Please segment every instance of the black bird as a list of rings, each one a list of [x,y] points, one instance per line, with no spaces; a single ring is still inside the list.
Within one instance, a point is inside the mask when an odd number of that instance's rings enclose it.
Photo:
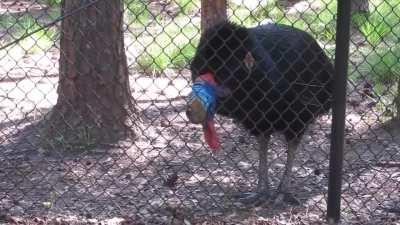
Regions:
[[[278,132],[283,134],[287,142],[287,160],[284,173],[277,191],[277,200],[296,200],[291,193],[290,180],[292,176],[292,169],[296,150],[303,134],[308,125],[320,115],[330,110],[332,97],[334,68],[330,60],[312,36],[301,30],[289,26],[278,24],[267,24],[251,28],[247,28],[228,22],[223,22],[206,30],[202,35],[194,57],[190,65],[193,81],[203,74],[209,73],[213,74],[218,86],[228,90],[224,96],[217,96],[217,114],[233,118],[238,121],[253,135],[257,137],[259,157],[258,182],[257,192],[246,199],[251,200],[261,199],[260,197],[271,196],[268,179],[268,151],[267,147],[271,134]],[[189,105],[186,114],[191,122],[195,112]]]

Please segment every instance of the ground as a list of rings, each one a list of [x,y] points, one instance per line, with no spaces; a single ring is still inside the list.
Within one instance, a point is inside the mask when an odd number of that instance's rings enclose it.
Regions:
[[[218,133],[221,138],[222,150],[214,155],[204,145],[201,128],[188,123],[184,113],[185,97],[189,91],[189,73],[183,70],[175,79],[145,77],[132,71],[131,80],[133,94],[141,113],[141,137],[137,142],[108,146],[76,155],[55,152],[47,154],[34,146],[36,131],[34,126],[56,101],[57,76],[37,77],[34,70],[26,77],[19,79],[17,70],[10,74],[9,80],[0,81],[0,90],[7,94],[0,103],[2,110],[1,118],[2,148],[0,159],[0,210],[3,220],[18,220],[18,216],[32,215],[41,219],[62,218],[69,221],[97,220],[106,221],[112,218],[130,218],[152,224],[163,224],[171,222],[173,218],[191,223],[217,220],[227,222],[252,221],[256,224],[322,224],[326,207],[330,121],[330,116],[323,116],[309,129],[303,141],[296,161],[294,185],[297,197],[302,201],[299,207],[288,206],[273,207],[269,204],[249,208],[232,199],[230,195],[239,191],[249,191],[255,187],[257,162],[256,141],[230,119],[218,117]],[[343,219],[350,224],[375,224],[384,219],[388,225],[400,222],[399,189],[400,176],[398,163],[400,158],[398,125],[381,126],[377,122],[370,98],[361,98],[354,88],[348,100],[346,147],[343,192]],[[278,135],[271,144],[273,166],[271,170],[273,185],[277,184],[284,166],[285,148]],[[48,52],[45,58],[48,62],[37,63],[39,72],[58,60],[55,52]],[[32,68],[28,60],[19,64],[20,70]],[[166,180],[177,174],[177,181],[167,185]],[[19,80],[17,85],[11,80]]]

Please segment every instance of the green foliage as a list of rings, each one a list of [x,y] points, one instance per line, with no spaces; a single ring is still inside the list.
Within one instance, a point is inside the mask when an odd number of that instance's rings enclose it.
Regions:
[[[183,68],[188,64],[190,60],[194,55],[196,51],[196,47],[191,43],[188,43],[184,45],[183,46],[176,49],[175,50],[172,55],[172,63],[175,67],[179,68]]]
[[[47,10],[47,14],[46,12],[48,18],[45,19],[48,20],[50,22],[55,20],[59,18],[61,14],[61,8],[55,8],[53,9]]]
[[[147,73],[151,73],[151,75],[160,75],[164,70],[168,68],[173,69],[182,69],[187,65],[189,61],[194,55],[196,49],[192,43],[188,43],[177,46],[169,46],[165,48],[154,44],[146,48],[146,49],[137,59],[137,63],[139,67]]]
[[[276,22],[281,21],[284,17],[284,11],[275,0],[273,1],[266,1],[259,5],[254,9],[250,9],[242,5],[237,5],[232,3],[229,12],[229,19],[234,22],[240,24],[250,26],[257,24],[266,20],[271,20]]]
[[[293,26],[306,31],[310,32],[313,36],[322,41],[329,42],[334,41],[336,33],[336,20],[337,2],[332,0],[317,0],[309,3],[309,8],[302,12],[296,12],[298,13],[288,15],[288,17],[282,19],[282,23]]]
[[[383,47],[381,51],[376,51],[369,55],[363,65],[367,70],[372,79],[376,83],[387,85],[393,84],[397,81],[400,76],[400,46],[396,46],[391,48]]]
[[[142,27],[147,25],[152,17],[152,16],[148,8],[147,9],[147,4],[145,0],[124,0],[124,8],[125,16],[124,14],[125,23],[129,25],[133,24]]]
[[[24,33],[28,33],[36,29],[40,28],[40,24],[39,24],[38,20],[31,15],[27,14],[26,14],[21,17],[19,17],[14,26],[15,29],[19,31]]]
[[[392,118],[400,118],[400,47],[398,46],[391,47],[380,45],[377,50],[368,55],[365,60],[358,68],[358,70],[366,75],[362,76],[364,80],[366,76],[372,81],[375,93],[378,93],[379,99],[378,110],[380,110]]]
[[[19,45],[28,53],[36,53],[50,48],[58,38],[58,33],[56,28],[46,28],[34,33],[20,42]],[[37,20],[31,16],[25,15],[18,24],[22,27],[18,28],[26,34],[36,31],[42,27]]]
[[[267,1],[266,4],[262,5],[259,6],[252,14],[257,21],[262,21],[266,19],[270,19],[275,22],[280,22],[284,17],[284,11],[276,1]]]
[[[242,6],[238,5],[235,5],[231,7],[233,8],[229,11],[229,20],[235,22],[235,23],[249,26],[254,24],[254,20],[253,20],[249,10],[246,8]]]
[[[25,38],[19,42],[17,47],[21,48],[26,53],[37,53],[48,49],[53,46],[54,42],[58,39],[58,33],[57,29],[53,27],[40,30],[41,31],[35,32],[35,31],[43,27],[38,21],[38,20],[31,15],[26,14],[16,18],[11,15],[2,15],[0,18],[0,26],[5,29],[7,29],[7,34],[4,39],[11,39],[15,40],[27,34],[34,32],[33,34]]]
[[[21,41],[19,44],[27,53],[31,53],[32,54],[45,51],[52,47],[54,43],[58,38],[58,33],[56,29],[54,28],[47,28],[35,33]]]
[[[16,23],[17,19],[16,17],[15,19],[15,16],[8,14],[1,14],[0,17],[0,30],[5,29],[3,30],[9,29]]]
[[[268,20],[273,22],[285,24],[291,26],[310,32],[317,38],[323,41],[329,42],[334,40],[336,33],[336,16],[337,3],[333,0],[322,0],[306,1],[310,6],[301,12],[294,10],[290,13],[286,12],[285,11],[276,0],[272,0],[270,1],[266,1],[253,10],[251,10],[241,5],[232,4],[230,15],[230,19],[235,22],[245,25],[253,25]]]
[[[185,14],[183,15],[188,15],[194,11],[200,9],[200,0],[173,0],[174,2],[179,8],[180,13]]]
[[[38,2],[42,2],[40,3],[45,4],[51,7],[60,6],[60,5],[62,1],[63,0],[42,0]]]
[[[359,79],[365,80],[367,78],[372,82],[374,91],[379,97],[379,102],[377,105],[377,110],[390,117],[400,119],[400,48],[398,44],[400,28],[400,5],[398,0],[369,0],[369,13],[359,13],[352,15],[352,22],[364,37],[368,45],[356,46],[354,54],[360,53],[359,56],[353,57],[352,62],[358,61],[357,65],[351,75],[351,77],[355,77],[355,82]]]
[[[183,28],[179,28],[179,23],[177,24],[173,23],[165,26],[163,32],[155,35],[154,39],[146,40],[141,40],[148,43],[137,58],[137,64],[139,68],[153,75],[160,75],[166,68],[175,69],[180,69],[186,66],[189,61],[194,55],[196,46],[199,38],[198,39],[199,30],[195,27],[182,25]]]
[[[364,36],[369,43],[370,44],[374,46],[378,45],[391,31],[391,26],[390,28],[387,24],[380,22],[378,22],[376,14],[372,14],[369,18],[368,15],[360,14],[355,14],[352,18],[353,23],[357,26],[360,31]]]
[[[336,20],[337,2],[335,1],[328,1],[330,2],[326,2],[326,8],[325,8],[318,12],[314,12],[315,19],[313,22],[311,19],[307,21],[310,25],[310,28],[313,33],[316,34],[317,38],[328,41],[334,41],[334,39],[336,35]]]
[[[357,26],[368,42],[373,46],[377,46],[380,42],[386,38],[399,39],[398,33],[400,30],[400,5],[397,0],[386,0],[384,1],[380,0],[376,0],[371,2],[370,12],[369,15],[363,14],[357,14],[353,15],[352,19],[353,23]]]
[[[13,36],[16,35],[18,36],[31,30],[39,25],[38,21],[32,16],[28,14],[23,14],[25,15],[20,16],[9,14],[2,14],[4,15],[0,15],[0,23],[1,29],[6,29],[8,34],[13,34]]]

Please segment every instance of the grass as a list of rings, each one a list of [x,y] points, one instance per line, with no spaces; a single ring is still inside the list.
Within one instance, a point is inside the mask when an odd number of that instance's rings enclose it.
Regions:
[[[196,51],[196,47],[193,43],[189,42],[175,49],[172,54],[172,64],[177,68],[183,68],[187,65],[189,61],[194,55]]]
[[[140,27],[146,26],[149,22],[152,17],[152,16],[149,9],[147,8],[147,4],[142,0],[124,0],[124,20],[127,25],[134,25]]]
[[[194,56],[195,50],[195,46],[191,43],[185,43],[176,47],[171,45],[164,49],[160,46],[156,45],[152,45],[146,48],[137,59],[137,63],[140,69],[144,71],[149,74],[158,76],[168,68],[173,69],[181,69],[185,67],[188,63],[190,59]]]
[[[126,35],[133,37],[134,41],[143,45],[136,45],[141,52],[136,59],[137,64],[140,69],[154,73],[159,74],[167,68],[179,69],[185,67],[194,54],[196,45],[198,40],[198,27],[188,22],[186,13],[190,13],[198,7],[200,3],[198,0],[193,1],[187,0],[178,0],[174,3],[179,7],[182,13],[178,14],[173,23],[167,23],[160,17],[154,18],[143,0],[125,0],[125,24],[129,23],[142,28],[148,25],[153,21],[157,20],[160,24],[152,23],[150,30],[159,30],[154,33],[144,32],[141,36],[140,32],[130,31]],[[48,28],[35,33],[8,49],[10,55],[12,48],[24,54],[32,54],[45,51],[54,45],[58,38],[58,31],[54,28]],[[16,39],[41,27],[41,23],[35,18],[28,14],[26,14],[17,18],[12,15],[0,15],[0,28],[7,31],[7,43]],[[59,16],[59,11],[49,10],[49,15],[45,18],[52,20]],[[41,2],[45,4],[51,4],[56,9],[58,1],[48,1]]]
[[[45,29],[35,33],[21,41],[19,44],[28,54],[33,54],[46,51],[52,47],[58,39],[58,31],[54,28],[48,28],[50,29]]]
[[[369,43],[369,44],[373,46],[377,46],[381,42],[387,38],[390,38],[397,41],[400,37],[399,33],[400,31],[400,5],[398,0],[372,0],[370,3],[370,11],[369,15],[363,14],[357,14],[353,15],[352,20]]]
[[[247,8],[243,6],[239,5],[232,5],[231,8],[228,9],[228,17],[230,21],[246,26],[253,26],[257,21],[256,22],[257,19],[252,15],[250,10]]]
[[[139,38],[138,42],[147,43],[137,58],[137,64],[140,69],[154,75],[160,75],[166,68],[177,69],[181,69],[185,67],[193,56],[195,52],[195,47],[197,44],[199,37],[199,31],[197,27],[192,24],[186,26],[183,18],[182,20],[176,20],[175,23],[170,23],[164,27],[160,27],[159,33],[155,34],[153,39],[145,36]]]
[[[50,7],[55,7],[60,6],[62,0],[39,0],[38,2],[42,4],[44,4]]]
[[[174,0],[173,3],[175,3],[179,8],[179,12],[185,15],[188,15],[195,11],[200,10],[200,5],[201,7],[200,0]]]
[[[4,14],[0,16],[0,23],[1,29],[2,29],[6,30],[7,34],[8,35],[14,37],[12,38],[16,38],[26,33],[34,27],[38,25],[39,24],[36,18],[35,19],[32,15],[26,14],[25,14],[21,16],[10,14]]]
[[[396,0],[369,0],[369,13],[356,14],[352,15],[352,22],[364,37],[366,41],[366,45],[360,46],[356,46],[353,53],[355,55],[360,54],[351,61],[356,62],[355,70],[350,73],[350,77],[356,81],[368,79],[373,85],[374,92],[377,94],[377,99],[378,103],[376,109],[389,118],[400,118],[400,48],[398,44],[400,37],[400,3]]]
[[[285,15],[285,11],[276,0],[269,0],[271,1],[266,1],[253,10],[251,10],[241,5],[231,4],[231,8],[229,11],[229,18],[235,22],[247,26],[252,26],[264,21],[267,20],[292,26],[309,32],[312,34],[318,39],[325,42],[333,42],[336,34],[336,12],[337,6],[336,1],[326,0],[320,0],[310,1],[310,8],[302,12],[297,12]]]
[[[199,25],[188,19],[188,15],[192,17],[200,6],[200,0],[174,0],[169,3],[178,7],[176,17],[167,20],[158,13],[153,14],[148,7],[148,1],[142,0],[124,0],[125,13],[123,22],[140,30],[129,30],[127,34],[133,41],[135,49],[139,52],[135,56],[138,68],[158,75],[168,68],[180,69],[186,66],[194,54],[199,35]],[[332,43],[336,34],[336,1],[330,0],[309,0],[310,7],[304,11],[287,14],[275,0],[268,0],[261,3],[257,7],[250,9],[241,4],[230,3],[228,10],[230,20],[246,26],[253,26],[263,21],[268,20],[293,26],[309,32],[321,42],[326,43]],[[353,17],[353,21],[359,25],[360,29],[370,43],[376,46],[384,39],[398,40],[400,31],[400,4],[395,0],[370,0],[371,12],[368,17],[358,15]],[[0,29],[6,29],[12,36],[7,37],[14,39],[39,27],[40,23],[31,16],[27,15],[17,18],[11,15],[0,15]],[[20,46],[29,53],[43,51],[51,47],[58,37],[57,31],[52,28],[36,33],[20,42]],[[43,0],[42,3],[50,5],[59,8],[60,0]],[[48,18],[53,19],[59,17],[59,11],[50,10]],[[375,75],[381,77],[383,75]]]
[[[395,46],[390,48],[382,48],[382,50],[378,50],[367,56],[364,65],[370,73],[371,78],[376,82],[374,83],[379,83],[384,85],[388,85],[392,84],[397,81],[400,76],[400,46]]]
[[[15,16],[8,14],[1,14],[0,17],[0,29],[3,30],[7,30],[11,28],[17,22],[17,18]]]
[[[144,0],[124,0],[124,8],[125,13],[124,17],[126,25],[137,27],[141,27],[149,25],[152,21],[156,21],[159,24],[163,24],[164,20],[162,13],[158,12],[154,12],[148,6],[148,2]],[[174,0],[169,3],[169,6],[174,6],[170,8],[177,10],[176,16],[185,17],[186,19],[196,11],[200,10],[200,0]],[[163,10],[162,8],[158,10]]]
[[[337,5],[336,1],[326,0],[315,0],[317,1],[312,1],[309,6],[311,8],[303,12],[299,12],[294,14],[288,15],[288,17],[282,18],[281,22],[285,24],[290,25],[309,32],[316,38],[321,41],[326,42],[333,42],[335,38],[336,34],[336,17]]]
[[[373,82],[374,91],[379,95],[379,102],[381,103],[378,107],[394,117],[400,118],[400,52],[400,48],[397,44],[392,47],[389,47],[385,45],[380,45],[379,48],[368,55],[360,66],[360,71],[364,71],[364,79],[367,78]]]
[[[40,28],[41,26],[37,19],[30,15],[25,14],[17,18],[11,15],[5,16],[2,18],[0,18],[0,23],[3,28],[8,31],[4,38],[8,40],[7,42],[15,40]],[[58,31],[54,28],[47,28],[39,31],[33,34],[17,43],[18,47],[22,48],[27,54],[32,54],[49,49],[54,43],[58,38]]]
[[[284,12],[275,1],[266,1],[259,4],[259,6],[254,9],[250,9],[242,5],[237,5],[233,3],[230,4],[230,8],[228,10],[228,16],[230,20],[238,24],[249,26],[253,26],[257,24],[266,20],[271,20],[276,22],[281,20],[284,16]]]

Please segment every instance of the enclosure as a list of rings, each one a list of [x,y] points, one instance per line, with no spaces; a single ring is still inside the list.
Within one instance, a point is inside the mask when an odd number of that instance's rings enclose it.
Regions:
[[[324,224],[326,219],[331,131],[331,112],[319,117],[307,130],[301,142],[294,166],[293,186],[300,205],[266,203],[250,207],[237,201],[231,196],[238,192],[254,189],[257,184],[257,163],[256,139],[239,124],[227,117],[217,116],[217,132],[220,136],[222,149],[213,155],[205,144],[201,127],[188,122],[185,110],[192,83],[189,64],[194,55],[202,32],[201,9],[207,1],[193,0],[117,0],[113,1],[9,0],[1,0],[0,8],[0,223],[8,224]],[[350,30],[341,210],[342,224],[400,224],[400,7],[399,0],[352,0]],[[252,1],[230,0],[225,7],[228,20],[247,27],[274,22],[296,27],[311,34],[334,63],[337,25],[337,0],[266,0]],[[286,147],[280,135],[274,135],[269,145],[271,166],[270,170],[272,186],[276,187],[285,167]],[[90,120],[96,127],[97,121],[84,113],[91,110],[98,113],[102,125],[94,129],[76,126],[80,122]],[[116,141],[114,136],[127,125],[134,134]],[[120,106],[130,108],[130,114],[118,110]],[[120,125],[120,118],[130,120],[129,124]]]

